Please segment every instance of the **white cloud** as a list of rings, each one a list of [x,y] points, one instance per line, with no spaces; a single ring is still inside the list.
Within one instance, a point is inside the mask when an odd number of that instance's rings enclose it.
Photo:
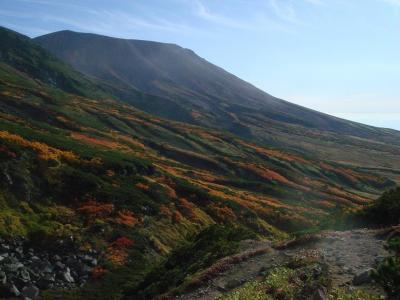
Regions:
[[[392,5],[399,6],[400,6],[400,0],[381,0],[381,1]]]
[[[252,6],[248,6],[248,2],[244,2],[239,0],[232,0],[239,4],[239,3],[252,9],[245,9],[241,12],[242,16],[238,18],[238,16],[232,17],[228,16],[228,15],[212,11],[200,0],[190,1],[191,2],[186,1],[187,4],[195,5],[195,14],[203,20],[229,28],[256,31],[273,31],[292,32],[292,29],[282,22],[282,20],[277,21],[276,18],[271,18],[271,6],[267,12],[266,10],[264,1],[255,1]],[[284,10],[282,13],[286,13],[290,14],[290,12]]]
[[[208,21],[209,21],[228,27],[244,29],[252,29],[249,25],[225,16],[223,15],[211,12],[201,1],[197,0],[195,2],[197,10],[196,11],[197,15],[202,18]]]
[[[291,2],[287,2],[279,0],[269,0],[269,4],[272,8],[278,18],[292,23],[297,23],[297,15],[295,10]]]
[[[310,4],[322,6],[323,5],[325,5],[325,2],[321,0],[303,0],[306,2]]]

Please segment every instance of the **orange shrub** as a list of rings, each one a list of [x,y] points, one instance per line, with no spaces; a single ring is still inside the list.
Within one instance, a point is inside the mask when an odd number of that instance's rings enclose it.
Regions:
[[[190,202],[184,198],[183,197],[180,201],[179,206],[183,212],[185,216],[193,219],[197,219],[198,217],[195,211],[195,205]]]
[[[123,211],[119,211],[116,218],[115,219],[115,223],[122,225],[125,225],[129,227],[133,227],[139,223],[139,219],[135,217],[135,215],[131,212],[128,210],[121,210]]]
[[[46,144],[35,141],[29,141],[18,135],[12,134],[6,131],[0,131],[0,139],[4,139],[17,144],[25,148],[29,148],[38,153],[39,157],[44,160],[51,160],[64,159],[72,161],[73,160],[78,160],[77,156],[73,153],[69,151],[65,151],[54,148]]]
[[[106,174],[108,177],[112,177],[115,176],[115,172],[112,170],[108,170],[107,169]]]
[[[149,188],[149,186],[143,183],[140,182],[135,185],[135,186],[140,189],[145,190],[147,191]]]
[[[131,239],[127,237],[120,237],[110,244],[107,250],[106,258],[111,262],[116,265],[124,265],[128,257],[127,248],[133,247],[134,243],[135,242]]]
[[[173,214],[171,211],[166,205],[162,204],[160,207],[160,214],[169,218],[172,218]]]
[[[182,215],[179,211],[175,211],[173,215],[173,219],[175,223],[179,223],[183,220],[183,216]]]
[[[114,205],[110,203],[102,203],[98,202],[94,199],[92,199],[82,204],[77,210],[80,213],[86,216],[89,220],[89,221],[93,221],[92,219],[100,218],[104,218],[110,215],[114,209]]]
[[[118,143],[104,139],[92,137],[83,134],[77,133],[71,133],[71,137],[77,140],[82,141],[89,144],[92,144],[108,148],[114,149],[119,147],[120,146]]]
[[[212,209],[216,214],[218,218],[219,219],[223,221],[233,221],[237,219],[237,217],[233,210],[230,208],[226,206],[221,207],[217,206],[211,206]]]
[[[124,265],[128,257],[128,253],[124,250],[118,249],[109,248],[108,251],[108,253],[106,255],[107,260],[114,264],[115,265],[121,266]]]
[[[97,279],[102,278],[100,277],[104,276],[107,271],[107,270],[100,266],[96,266],[98,267],[93,268],[91,272],[91,275],[92,279],[96,280]]]

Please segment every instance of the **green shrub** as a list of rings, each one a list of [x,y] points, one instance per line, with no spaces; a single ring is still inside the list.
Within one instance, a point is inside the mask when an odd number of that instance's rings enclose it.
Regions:
[[[163,262],[154,268],[136,288],[127,292],[130,295],[134,295],[134,299],[152,299],[156,296],[169,291],[181,285],[187,277],[198,271],[206,268],[219,259],[232,254],[237,250],[240,240],[251,238],[255,238],[254,234],[243,228],[234,226],[228,227],[218,225],[214,225],[201,232],[185,245],[175,251]]]
[[[399,187],[386,192],[369,207],[364,211],[364,217],[370,222],[380,225],[395,225],[399,223],[400,217],[400,189]]]
[[[373,274],[374,279],[381,284],[387,293],[391,296],[400,296],[400,257],[391,257],[388,258],[378,266],[376,270]]]

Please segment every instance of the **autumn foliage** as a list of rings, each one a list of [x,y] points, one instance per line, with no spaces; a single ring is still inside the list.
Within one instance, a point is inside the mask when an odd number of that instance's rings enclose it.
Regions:
[[[2,145],[0,147],[0,153],[3,153],[10,157],[15,158],[17,157],[15,156],[17,156],[15,152],[9,150],[6,146]]]
[[[112,213],[114,209],[114,205],[109,203],[102,203],[98,202],[94,199],[92,199],[82,204],[77,210],[80,213],[86,217],[88,222],[92,222],[96,219],[102,219],[108,216]]]
[[[138,218],[137,219],[133,213],[127,210],[122,210],[117,213],[117,217],[115,219],[115,223],[122,225],[128,226],[129,227],[133,227],[139,223],[140,223],[140,221]]]
[[[18,135],[12,134],[6,131],[0,131],[0,138],[16,144],[20,146],[25,148],[29,148],[38,153],[39,157],[44,160],[54,160],[63,159],[71,161],[77,160],[77,156],[73,153],[69,151],[65,151],[57,149],[40,142],[27,140],[22,137]]]
[[[104,276],[107,271],[107,270],[100,266],[96,266],[98,267],[93,268],[91,272],[91,278],[95,280],[100,278]]]
[[[133,240],[123,236],[117,239],[113,242],[111,243],[111,247],[115,249],[124,249],[132,247],[134,245],[134,241]]]
[[[134,241],[132,239],[122,236],[124,237],[120,237],[110,244],[107,250],[106,258],[115,265],[124,265],[128,257],[128,252],[126,251],[134,245]]]

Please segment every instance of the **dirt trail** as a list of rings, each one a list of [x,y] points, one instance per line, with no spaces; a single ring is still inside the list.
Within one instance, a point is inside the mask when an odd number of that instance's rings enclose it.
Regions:
[[[204,286],[189,294],[177,297],[179,299],[195,299],[210,300],[251,280],[255,279],[262,271],[288,262],[296,256],[312,252],[328,265],[330,275],[334,287],[350,285],[355,275],[360,274],[369,269],[374,267],[377,263],[389,254],[384,248],[384,238],[379,235],[379,231],[363,229],[357,230],[339,232],[335,231],[327,232],[322,233],[316,242],[308,245],[289,246],[284,249],[279,250],[272,248],[270,243],[264,243],[252,241],[247,243],[247,249],[269,248],[267,253],[254,257],[233,266],[228,270],[218,275]]]

